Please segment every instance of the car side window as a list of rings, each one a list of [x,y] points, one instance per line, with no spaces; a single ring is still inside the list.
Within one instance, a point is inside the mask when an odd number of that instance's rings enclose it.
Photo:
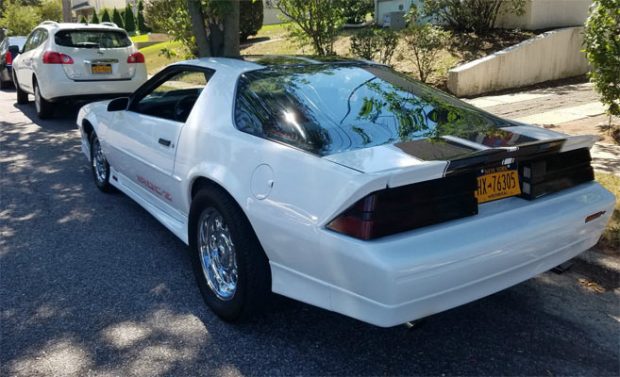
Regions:
[[[143,114],[166,119],[179,122],[185,122],[201,92],[205,87],[212,73],[199,70],[183,70],[185,71],[176,72],[164,77],[162,81],[153,88],[135,98],[131,106],[130,110]]]
[[[38,32],[39,34],[36,41],[36,45],[34,48],[38,47],[46,41],[48,36],[48,32],[45,30],[39,30]]]
[[[24,45],[23,52],[26,52],[32,50],[34,47],[35,49],[35,44],[34,44],[38,34],[38,30],[35,30],[29,35]]]

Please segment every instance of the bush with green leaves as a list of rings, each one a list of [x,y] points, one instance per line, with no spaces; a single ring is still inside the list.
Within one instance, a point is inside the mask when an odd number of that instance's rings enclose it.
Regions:
[[[112,22],[112,20],[110,16],[109,12],[107,8],[104,8],[101,14],[101,22]]]
[[[452,34],[440,27],[427,23],[425,24],[413,24],[409,26],[405,33],[405,40],[411,54],[411,57],[418,71],[420,81],[425,82],[438,70],[437,59],[439,52],[448,45]]]
[[[481,35],[487,33],[494,28],[499,15],[503,13],[509,13],[517,15],[522,15],[525,8],[525,0],[424,0],[423,13],[424,16],[431,17],[441,22],[458,31],[463,31],[474,32]]]
[[[590,78],[594,83],[597,91],[601,94],[601,101],[607,106],[609,115],[620,116],[620,0],[595,0],[591,13],[585,25],[585,35],[584,40],[586,56],[592,67]]]
[[[145,21],[144,14],[144,5],[142,0],[139,0],[138,3],[137,20],[138,26],[138,30],[142,33],[147,33],[151,31],[150,27],[147,26]]]
[[[90,23],[95,24],[99,24],[100,22],[99,18],[97,14],[97,12],[93,12],[93,16],[92,14]]]
[[[334,55],[334,44],[339,30],[344,23],[343,4],[342,0],[279,0],[276,4],[278,9],[291,21],[289,32],[292,38],[296,40],[301,46],[310,43],[315,53],[320,56],[330,55]]]
[[[373,60],[381,62],[383,64],[389,64],[398,44],[398,35],[393,31],[388,29],[372,28],[364,28],[364,29],[355,34],[351,38],[351,54],[369,60]]]
[[[113,9],[112,18],[112,22],[116,24],[118,27],[123,28],[124,28],[124,24],[122,16],[116,8]]]
[[[174,41],[178,41],[190,51],[195,54],[197,51],[195,40],[191,28],[190,16],[188,13],[186,0],[159,0],[157,1],[150,1],[145,4],[145,21],[151,26],[152,30],[170,35]]]
[[[62,13],[62,4],[60,0],[46,0],[41,3],[39,8],[41,15],[41,20],[49,20],[54,21],[61,22],[63,18]]]
[[[7,28],[7,35],[27,35],[40,23],[41,19],[40,11],[38,7],[27,5],[23,5],[20,0],[10,1],[4,3],[4,11],[0,19],[0,28]]]
[[[369,13],[374,14],[374,0],[343,0],[342,3],[343,11],[343,15],[347,24],[359,24],[365,22],[366,17]]]
[[[128,4],[127,5],[124,14],[124,28],[127,32],[131,33],[136,31],[136,26],[135,19],[132,7]]]
[[[264,12],[262,0],[253,0],[249,1],[240,1],[240,41],[246,41],[249,36],[256,35],[262,26],[263,22],[263,14]]]

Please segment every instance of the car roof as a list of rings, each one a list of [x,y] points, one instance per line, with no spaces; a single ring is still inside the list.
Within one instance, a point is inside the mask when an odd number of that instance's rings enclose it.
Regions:
[[[345,58],[341,57],[323,57],[295,55],[252,55],[239,58],[212,57],[187,60],[172,64],[175,65],[192,65],[217,70],[225,70],[231,73],[236,73],[240,74],[249,71],[272,67],[293,66],[303,66],[321,64],[367,64],[378,65],[380,64],[365,60]]]
[[[78,29],[82,30],[87,29],[99,29],[97,30],[106,29],[122,31],[126,31],[115,24],[111,22],[107,22],[96,24],[72,23],[60,23],[53,21],[49,21],[44,21],[37,26],[37,28],[44,28],[53,31],[65,30]]]

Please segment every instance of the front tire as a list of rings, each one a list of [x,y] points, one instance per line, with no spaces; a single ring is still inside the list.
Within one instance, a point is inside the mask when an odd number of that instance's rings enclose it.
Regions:
[[[91,168],[96,187],[103,192],[108,193],[112,191],[114,187],[109,183],[110,173],[110,167],[104,155],[98,138],[94,131],[93,131],[90,137],[91,166]]]
[[[53,108],[51,102],[47,101],[46,99],[42,97],[38,83],[35,80],[34,85],[34,89],[35,105],[37,114],[40,119],[46,119],[51,117],[53,113]]]
[[[194,273],[204,300],[214,313],[224,320],[230,322],[244,321],[261,312],[271,297],[271,278],[268,260],[249,222],[234,200],[221,189],[212,186],[201,190],[193,199],[190,212],[189,237]]]
[[[28,93],[24,91],[21,89],[16,77],[15,78],[15,74],[13,74],[13,81],[16,89],[17,101],[18,104],[26,104],[29,102]]]

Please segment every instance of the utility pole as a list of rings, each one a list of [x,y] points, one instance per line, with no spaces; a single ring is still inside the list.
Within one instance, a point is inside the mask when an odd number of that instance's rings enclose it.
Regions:
[[[71,0],[62,0],[62,4],[63,22],[71,22],[72,20],[72,14],[71,10],[72,2]]]

